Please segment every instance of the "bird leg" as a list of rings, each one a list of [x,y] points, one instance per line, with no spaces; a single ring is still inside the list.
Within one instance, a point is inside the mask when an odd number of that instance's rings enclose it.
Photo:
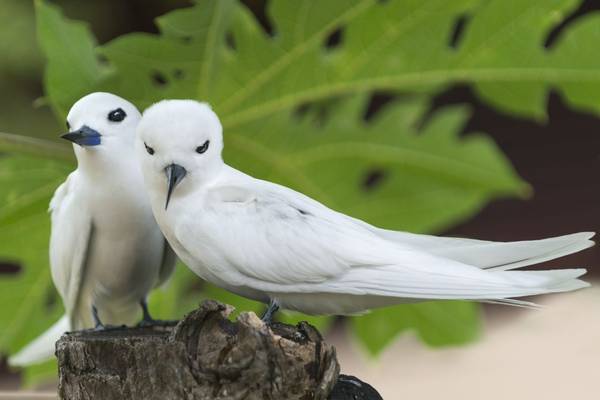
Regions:
[[[157,320],[153,319],[149,311],[148,306],[146,299],[142,299],[140,302],[140,306],[142,307],[143,315],[142,321],[138,322],[138,327],[159,326],[169,326],[174,325],[179,321],[161,320]]]
[[[142,307],[143,315],[142,321],[138,322],[138,326],[142,327],[155,325],[157,321],[153,319],[149,311],[147,302],[145,298],[140,301],[140,306]]]
[[[106,325],[101,322],[98,311],[95,305],[92,305],[92,314],[94,322],[94,326],[93,330],[96,331],[104,331],[117,330],[122,329],[127,327],[124,325]]]
[[[101,321],[98,314],[98,311],[95,305],[92,305],[92,314],[94,322],[94,330],[98,331],[105,330],[106,328],[104,324]]]
[[[154,324],[155,320],[152,318],[150,313],[148,307],[146,299],[141,299],[140,304],[142,308],[143,314],[143,318],[141,322],[140,321],[140,325],[150,325]]]
[[[266,325],[270,326],[273,322],[273,318],[275,314],[279,309],[279,305],[274,299],[270,299],[270,301],[266,311],[264,313],[261,319]]]

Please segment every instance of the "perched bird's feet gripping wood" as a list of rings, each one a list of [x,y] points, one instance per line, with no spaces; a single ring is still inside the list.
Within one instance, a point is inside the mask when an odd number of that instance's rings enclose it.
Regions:
[[[273,320],[274,316],[279,309],[280,307],[276,300],[271,299],[266,310],[262,316],[261,319],[267,326],[271,326],[273,324]]]
[[[92,315],[94,322],[94,326],[93,330],[98,331],[106,330],[107,328],[101,321],[98,314],[98,311],[95,305],[92,305]]]
[[[120,330],[126,328],[126,326],[124,325],[106,325],[102,323],[99,317],[97,308],[93,305],[92,306],[92,314],[94,322],[94,328],[91,330],[99,332],[102,331]]]
[[[152,317],[149,311],[146,299],[142,299],[140,302],[140,306],[142,307],[143,314],[143,318],[137,325],[137,327],[142,327],[163,326],[174,326],[180,321],[172,320],[157,320]]]

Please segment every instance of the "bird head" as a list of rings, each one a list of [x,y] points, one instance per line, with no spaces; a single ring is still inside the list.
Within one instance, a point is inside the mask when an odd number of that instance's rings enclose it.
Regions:
[[[181,196],[188,190],[183,182],[195,181],[202,185],[214,177],[223,163],[221,155],[223,147],[222,127],[219,119],[208,104],[190,100],[164,100],[153,105],[145,111],[137,129],[136,150],[146,182],[150,186],[150,190],[156,190],[164,195],[165,210],[177,187]]]
[[[61,137],[74,143],[75,154],[79,157],[87,151],[114,148],[123,148],[123,142],[132,145],[135,137],[135,128],[141,117],[140,113],[134,105],[120,97],[109,93],[97,92],[86,95],[76,102],[69,111],[66,122],[68,133],[62,135]]]

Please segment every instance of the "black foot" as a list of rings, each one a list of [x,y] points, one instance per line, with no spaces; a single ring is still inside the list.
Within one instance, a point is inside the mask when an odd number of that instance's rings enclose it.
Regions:
[[[261,319],[266,325],[270,326],[273,322],[273,318],[275,314],[279,309],[279,306],[275,300],[271,299],[267,308]]]
[[[128,327],[125,325],[109,325],[99,324],[101,325],[96,325],[92,330],[96,332],[107,332],[111,331],[127,329]]]
[[[94,330],[97,331],[101,331],[106,330],[107,327],[102,323],[99,317],[98,312],[98,311],[95,305],[92,305],[92,315],[94,322]]]
[[[172,326],[176,325],[179,321],[169,320],[156,320],[152,318],[149,312],[147,303],[145,299],[140,301],[140,305],[143,311],[143,318],[137,325],[137,327],[165,326]]]

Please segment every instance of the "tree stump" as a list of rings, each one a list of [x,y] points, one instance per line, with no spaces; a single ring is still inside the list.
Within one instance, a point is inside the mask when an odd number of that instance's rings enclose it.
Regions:
[[[56,353],[59,366],[59,394],[61,399],[77,400],[98,399],[106,400],[119,399],[191,399],[205,400],[222,399],[267,400],[356,399],[375,400],[380,398],[375,389],[355,378],[343,376],[338,380],[339,368],[334,348],[324,342],[318,331],[307,323],[301,323],[296,326],[275,323],[270,329],[253,313],[241,313],[234,323],[227,318],[232,311],[232,307],[213,301],[207,301],[175,325],[132,328],[119,328],[102,331],[82,331],[65,334],[57,343]]]

